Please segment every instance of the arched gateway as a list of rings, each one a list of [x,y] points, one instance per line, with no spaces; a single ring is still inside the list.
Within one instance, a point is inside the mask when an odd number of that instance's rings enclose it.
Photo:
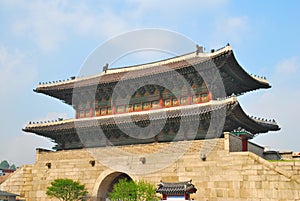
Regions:
[[[108,193],[112,191],[114,184],[116,184],[120,179],[127,178],[128,180],[132,180],[135,179],[131,177],[127,174],[122,172],[118,172],[110,170],[105,170],[107,171],[102,172],[99,177],[98,177],[94,186],[93,193],[92,192],[93,201],[106,201],[106,199],[108,195]]]

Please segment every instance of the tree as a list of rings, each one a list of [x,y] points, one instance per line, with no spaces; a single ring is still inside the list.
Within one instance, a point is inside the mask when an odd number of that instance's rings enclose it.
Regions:
[[[3,160],[0,164],[0,168],[5,169],[9,169],[10,166],[7,160]]]
[[[155,186],[142,180],[141,180],[137,182],[137,195],[138,201],[151,201],[160,200],[156,195],[156,190]]]
[[[159,199],[156,195],[155,191],[155,187],[151,184],[144,181],[138,181],[136,184],[133,180],[128,181],[127,179],[120,179],[113,187],[112,191],[108,196],[111,201],[152,201],[159,200]]]
[[[9,168],[9,169],[16,170],[16,167],[13,163]]]
[[[53,197],[58,199],[62,201],[74,201],[83,200],[83,197],[87,195],[88,191],[86,190],[85,185],[83,185],[70,179],[55,179],[47,189],[46,193],[49,197]]]
[[[125,179],[121,179],[113,186],[113,190],[110,194],[109,192],[109,199],[112,201],[126,200],[127,201],[135,201],[137,196],[136,193],[136,185],[132,180],[128,181],[125,177]]]
[[[8,161],[7,160],[3,160],[2,162],[1,160],[0,167],[2,169],[9,169],[16,170],[16,168],[14,164],[10,165]]]

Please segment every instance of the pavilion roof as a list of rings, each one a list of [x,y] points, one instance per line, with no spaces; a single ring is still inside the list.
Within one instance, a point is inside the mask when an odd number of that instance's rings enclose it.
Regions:
[[[34,91],[39,93],[43,93],[50,96],[60,99],[68,104],[72,105],[73,88],[78,88],[87,89],[94,86],[107,87],[115,84],[122,79],[129,72],[134,72],[124,80],[141,79],[150,76],[159,76],[174,70],[182,70],[192,68],[196,68],[199,73],[200,70],[204,74],[209,71],[211,67],[205,64],[212,60],[219,71],[224,83],[227,96],[233,94],[241,94],[250,91],[262,88],[271,88],[266,78],[254,76],[247,73],[238,63],[233,53],[231,46],[227,46],[216,51],[209,53],[200,53],[194,52],[180,56],[156,62],[145,64],[113,69],[109,69],[99,74],[91,76],[79,78],[73,77],[70,80],[54,82],[40,83]],[[162,68],[163,65],[166,68]]]
[[[168,195],[182,195],[186,193],[190,194],[192,193],[196,193],[197,189],[195,187],[192,183],[192,180],[188,181],[182,182],[165,182],[161,181],[156,190],[157,193]]]
[[[7,197],[5,196],[9,197],[13,197],[20,196],[18,194],[10,193],[6,191],[1,191],[0,189],[0,196],[4,196]]]

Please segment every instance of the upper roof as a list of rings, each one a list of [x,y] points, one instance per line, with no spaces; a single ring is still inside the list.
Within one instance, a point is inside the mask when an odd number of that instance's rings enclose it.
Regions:
[[[50,96],[60,99],[68,104],[72,105],[72,99],[73,89],[79,87],[83,89],[98,85],[104,87],[115,85],[118,81],[125,78],[123,76],[129,72],[134,72],[124,80],[139,79],[145,77],[162,74],[166,74],[170,71],[188,70],[192,68],[204,73],[210,70],[211,65],[205,65],[211,61],[218,70],[222,78],[227,96],[234,94],[241,94],[250,91],[262,88],[271,88],[266,78],[254,76],[247,73],[238,63],[233,53],[231,46],[229,45],[218,50],[207,53],[200,53],[196,51],[188,54],[183,55],[160,61],[139,65],[113,69],[108,69],[105,71],[96,75],[79,78],[73,77],[69,80],[65,81],[40,83],[34,91],[39,93],[43,93]],[[163,65],[166,68],[162,68]]]

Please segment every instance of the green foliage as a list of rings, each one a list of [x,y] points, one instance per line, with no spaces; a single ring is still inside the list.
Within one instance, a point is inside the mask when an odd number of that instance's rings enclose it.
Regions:
[[[151,184],[144,181],[138,181],[136,184],[133,180],[128,181],[127,179],[120,179],[119,182],[114,185],[113,190],[109,195],[109,199],[112,201],[140,201],[155,201],[160,199],[156,196],[155,190],[155,187]]]
[[[128,179],[121,179],[113,186],[113,190],[110,194],[109,192],[109,199],[112,201],[126,200],[127,201],[135,201],[137,196],[136,192],[137,190],[136,184],[131,180],[129,181],[126,180]]]
[[[0,168],[3,169],[9,169],[16,170],[16,168],[14,164],[10,165],[8,161],[7,160],[3,160],[0,164]]]
[[[266,161],[273,162],[299,162],[299,160],[288,160],[280,159],[282,160],[278,159],[280,160],[268,160]]]
[[[5,169],[9,169],[10,166],[7,160],[3,160],[0,164],[0,168]]]
[[[83,200],[83,197],[88,193],[85,187],[85,185],[82,185],[78,182],[76,182],[70,179],[56,179],[50,184],[52,185],[48,187],[46,193],[49,197],[53,197],[58,199],[62,201],[74,201]]]
[[[13,164],[12,164],[9,169],[16,170],[16,166]]]
[[[137,201],[151,201],[160,200],[156,195],[156,189],[153,185],[142,180],[140,181],[138,181],[136,185],[137,185]]]

